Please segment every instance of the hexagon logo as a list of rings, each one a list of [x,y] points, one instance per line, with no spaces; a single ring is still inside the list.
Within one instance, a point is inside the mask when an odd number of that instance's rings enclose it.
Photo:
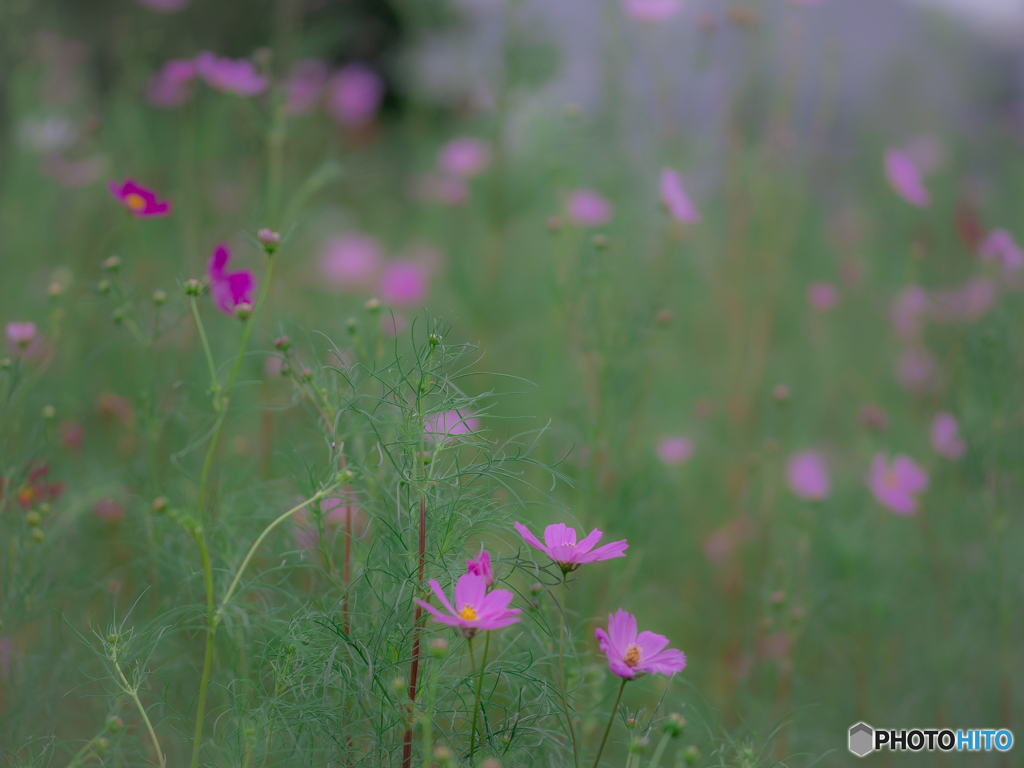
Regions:
[[[863,757],[873,751],[873,728],[865,723],[861,722],[849,728],[849,736],[848,747],[850,752],[859,757]]]

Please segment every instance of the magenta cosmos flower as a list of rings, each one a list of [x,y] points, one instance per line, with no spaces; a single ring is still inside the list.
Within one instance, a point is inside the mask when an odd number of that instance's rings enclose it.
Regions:
[[[697,223],[702,219],[684,189],[679,173],[671,168],[664,168],[661,173],[659,189],[661,199],[672,218],[684,223]]]
[[[320,254],[320,272],[324,279],[330,286],[342,291],[371,291],[384,260],[382,248],[374,238],[360,234],[349,234],[329,239],[322,244]]]
[[[608,223],[613,218],[613,207],[611,203],[595,191],[585,189],[574,191],[569,195],[567,203],[567,214],[570,220],[579,225],[590,227],[601,226]]]
[[[1024,252],[1017,244],[1011,233],[1004,229],[996,229],[988,234],[979,247],[979,255],[982,261],[989,262],[997,262],[1001,264],[1004,275],[1008,276],[1019,272],[1024,266]]]
[[[169,109],[182,106],[189,98],[189,84],[198,75],[195,63],[190,60],[168,60],[159,71],[149,79],[146,88],[146,98],[152,105],[160,108]]]
[[[933,448],[942,456],[951,460],[956,460],[962,457],[966,449],[965,441],[959,436],[959,426],[955,417],[949,413],[941,412],[934,417],[931,427],[930,435]]]
[[[633,19],[644,22],[659,22],[668,20],[676,16],[682,7],[681,0],[624,0],[623,5],[625,12]]]
[[[927,490],[929,480],[927,472],[906,455],[897,455],[890,466],[886,453],[879,452],[874,458],[866,481],[869,488],[880,504],[897,514],[906,516],[916,513],[918,506],[917,495]]]
[[[251,307],[253,301],[252,295],[255,287],[255,279],[252,273],[246,270],[230,273],[225,271],[231,256],[228,246],[222,243],[218,245],[207,264],[207,274],[210,284],[211,297],[219,310],[227,314],[235,314],[238,308],[245,303]]]
[[[442,612],[423,600],[415,599],[417,604],[432,614],[436,621],[458,629],[467,638],[472,638],[477,631],[499,629],[518,622],[520,610],[507,608],[513,597],[512,592],[502,589],[496,589],[488,593],[485,578],[473,573],[467,573],[460,577],[455,587],[455,603],[454,608],[448,600],[435,579],[430,579],[428,583],[447,613]]]
[[[483,579],[487,588],[493,587],[495,581],[489,553],[486,549],[481,551],[476,558],[467,559],[467,573],[478,576]]]
[[[602,652],[607,656],[610,671],[617,676],[626,680],[635,679],[645,674],[656,674],[673,675],[683,670],[687,664],[684,653],[677,649],[667,649],[668,639],[661,635],[648,631],[638,633],[636,618],[621,608],[613,615],[609,613],[608,632],[600,628],[594,630]]]
[[[219,91],[233,93],[242,96],[252,96],[260,94],[267,88],[268,82],[267,78],[259,74],[253,62],[246,59],[232,59],[228,57],[219,57],[208,50],[196,55],[195,62],[197,74],[212,88]]]
[[[919,208],[927,207],[930,203],[930,196],[923,184],[921,176],[921,171],[910,156],[904,151],[893,149],[886,152],[885,157],[885,171],[887,179],[895,192],[907,202]]]
[[[388,305],[409,307],[421,304],[429,291],[429,278],[425,268],[413,262],[402,260],[398,260],[391,263],[384,272],[379,285],[379,292],[382,300]]]
[[[658,443],[656,449],[656,455],[662,463],[668,466],[678,466],[685,463],[692,457],[694,450],[693,442],[687,437],[679,436],[677,437],[664,437]]]
[[[821,282],[816,282],[808,286],[807,291],[807,299],[812,308],[820,312],[825,312],[833,309],[839,304],[839,292],[833,285]]]
[[[12,322],[7,324],[6,329],[6,337],[8,342],[13,349],[20,353],[26,353],[29,349],[36,336],[37,328],[34,322]]]
[[[470,178],[483,172],[489,164],[491,155],[488,144],[475,138],[462,137],[453,140],[444,146],[438,154],[438,167],[445,173],[455,177]]]
[[[430,414],[424,418],[424,434],[428,439],[435,440],[470,434],[479,431],[480,427],[479,420],[465,412],[456,409]]]
[[[327,111],[341,126],[354,127],[365,125],[374,119],[383,99],[385,87],[382,79],[371,68],[359,63],[353,63],[344,67],[336,73],[327,86],[326,103]]]
[[[113,179],[108,180],[108,189],[117,201],[128,210],[131,215],[137,218],[157,218],[169,216],[172,209],[170,200],[158,200],[157,195],[154,191],[139,184],[133,179],[129,178],[120,183]]]
[[[826,498],[830,491],[830,480],[824,457],[817,451],[804,451],[793,454],[787,461],[786,468],[787,482],[793,493],[802,498],[810,500],[821,500]]]
[[[321,60],[311,59],[296,62],[291,68],[286,85],[287,96],[285,109],[288,114],[295,115],[305,113],[314,107],[322,92],[328,76],[328,65]]]
[[[575,570],[579,565],[626,556],[624,551],[629,547],[625,539],[594,549],[604,534],[596,528],[577,544],[577,532],[564,524],[549,525],[545,528],[543,545],[525,525],[515,521],[514,526],[518,533],[531,545],[544,553],[560,566],[565,573]]]

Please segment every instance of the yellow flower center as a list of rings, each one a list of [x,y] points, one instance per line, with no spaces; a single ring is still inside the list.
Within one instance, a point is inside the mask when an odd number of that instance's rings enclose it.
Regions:
[[[473,606],[469,605],[465,605],[459,614],[459,617],[469,621],[473,621],[477,619],[477,614]]]
[[[624,663],[631,668],[637,667],[640,662],[640,651],[639,647],[635,645],[631,645],[628,649],[624,657]]]
[[[128,207],[133,210],[138,211],[142,210],[146,208],[146,201],[142,196],[136,193],[130,193],[125,196],[125,202]]]

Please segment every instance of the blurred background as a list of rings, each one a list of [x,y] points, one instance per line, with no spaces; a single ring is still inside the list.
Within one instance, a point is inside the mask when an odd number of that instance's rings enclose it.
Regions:
[[[687,653],[686,687],[694,709],[712,708],[739,740],[754,743],[786,719],[767,752],[788,765],[853,765],[845,733],[859,719],[880,727],[1008,727],[1022,734],[1021,518],[1024,407],[1019,208],[1024,190],[1024,3],[1019,0],[357,0],[4,0],[0,15],[0,321],[52,322],[52,301],[61,297],[60,346],[25,412],[53,405],[57,446],[46,465],[61,518],[36,603],[3,581],[2,675],[7,701],[0,745],[12,756],[29,737],[86,738],[89,680],[78,676],[78,644],[55,617],[71,602],[97,621],[119,606],[118,595],[151,467],[141,448],[155,408],[164,414],[158,474],[171,479],[192,434],[204,361],[193,326],[183,322],[161,339],[159,365],[138,350],[103,289],[103,260],[117,253],[126,300],[150,319],[153,291],[166,291],[165,319],[189,312],[179,285],[199,276],[218,242],[232,246],[232,267],[263,270],[251,234],[269,225],[286,235],[273,285],[244,365],[241,415],[227,424],[223,473],[256,480],[290,478],[319,438],[295,416],[272,341],[287,332],[307,359],[327,362],[321,332],[341,347],[407,337],[425,313],[450,320],[453,339],[481,345],[470,393],[505,392],[487,417],[492,430],[540,429],[542,456],[579,482],[551,492],[571,512],[559,518],[630,540],[630,556],[594,573],[573,607],[587,627],[582,648],[609,611],[623,605]],[[125,216],[106,183],[131,177],[174,203],[172,216],[146,222]],[[876,755],[878,765],[1013,765],[1009,755]],[[237,324],[218,318],[210,342],[223,360],[237,344]],[[19,468],[33,457],[0,434],[0,465]],[[198,65],[203,51],[249,63],[234,72]],[[280,193],[267,195],[267,153],[280,157]],[[154,403],[145,397],[155,365],[167,366]],[[907,455],[913,472],[877,462]],[[552,512],[529,512],[531,525],[549,522]]]

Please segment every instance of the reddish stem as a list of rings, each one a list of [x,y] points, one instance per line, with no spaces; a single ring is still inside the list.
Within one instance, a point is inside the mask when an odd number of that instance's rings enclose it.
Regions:
[[[422,612],[421,608],[417,603],[414,614],[412,657],[410,671],[409,698],[408,710],[411,715],[416,696],[419,667],[420,643],[420,623]],[[420,502],[418,553],[418,584],[422,587],[425,564],[426,520],[426,498],[422,495]],[[402,768],[411,768],[413,729],[411,723],[407,727],[404,736]]]

